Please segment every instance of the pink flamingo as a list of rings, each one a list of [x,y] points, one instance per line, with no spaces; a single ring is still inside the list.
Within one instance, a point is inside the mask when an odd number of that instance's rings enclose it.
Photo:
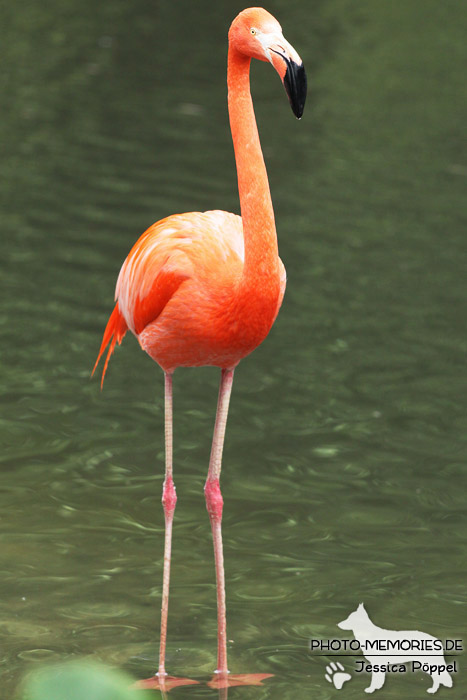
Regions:
[[[221,525],[223,502],[219,481],[228,409],[235,366],[266,338],[281,306],[286,284],[285,269],[279,257],[273,207],[250,94],[249,71],[252,58],[272,63],[283,82],[293,111],[298,119],[302,116],[306,95],[306,76],[300,56],[285,39],[278,21],[263,8],[249,8],[239,14],[230,26],[227,75],[229,115],[237,168],[241,216],[219,210],[172,215],[152,225],[136,242],[121,268],[116,287],[116,304],[107,324],[95,369],[106,347],[110,343],[103,371],[102,383],[111,353],[129,329],[137,337],[141,347],[158,363],[165,373],[165,476],[162,499],[165,518],[165,540],[159,666],[151,687],[168,688],[191,681],[167,676],[165,662],[173,516],[177,499],[173,480],[172,457],[172,374],[177,367],[213,365],[222,369],[213,440],[205,491],[206,503],[212,530],[217,584],[218,638],[217,670],[212,685],[219,687],[258,682],[269,674],[228,675],[224,570]]]

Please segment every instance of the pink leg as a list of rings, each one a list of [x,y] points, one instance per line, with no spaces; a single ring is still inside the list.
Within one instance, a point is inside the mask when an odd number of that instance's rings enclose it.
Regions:
[[[224,675],[228,673],[227,662],[226,610],[225,601],[225,582],[221,524],[222,519],[223,501],[219,481],[226,424],[233,379],[234,370],[227,370],[223,369],[221,379],[215,425],[208,474],[205,489],[206,504],[211,524],[213,539],[216,574],[218,621],[218,656],[216,673]]]
[[[165,373],[165,476],[162,499],[165,519],[165,536],[162,597],[160,643],[158,676],[166,676],[165,661],[169,596],[171,553],[172,529],[173,517],[177,498],[172,476],[173,470],[172,454],[173,450],[173,409],[172,374]]]
[[[173,445],[173,410],[172,375],[165,372],[165,476],[162,499],[165,519],[165,536],[162,597],[159,663],[157,674],[150,678],[136,682],[133,687],[143,689],[157,689],[161,691],[163,699],[167,697],[166,693],[174,687],[196,684],[200,681],[185,678],[168,676],[165,667],[165,662],[169,597],[172,531],[173,517],[177,499],[172,475],[173,471],[172,459]]]
[[[222,519],[223,501],[219,481],[225,432],[234,371],[223,369],[221,379],[212,447],[207,480],[205,486],[206,503],[211,523],[213,538],[216,573],[218,620],[218,649],[217,668],[214,676],[207,686],[219,689],[221,699],[227,698],[227,689],[232,686],[251,685],[262,685],[262,681],[269,678],[272,674],[230,674],[227,665],[227,645],[224,567],[221,524]]]

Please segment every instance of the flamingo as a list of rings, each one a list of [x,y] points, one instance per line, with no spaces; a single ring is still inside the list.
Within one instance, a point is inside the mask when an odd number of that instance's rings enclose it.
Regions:
[[[251,97],[249,75],[251,58],[270,62],[282,80],[295,116],[301,119],[306,97],[306,74],[299,55],[283,36],[280,23],[263,8],[249,8],[241,12],[232,22],[228,35],[229,42],[227,75],[229,116],[236,161],[241,216],[218,210],[171,215],[152,225],[136,242],[122,266],[116,285],[115,306],[107,324],[93,374],[105,349],[109,346],[102,374],[101,388],[111,353],[129,330],[136,336],[142,349],[163,369],[165,377],[165,476],[162,497],[165,531],[159,665],[151,687],[166,689],[191,681],[167,676],[165,665],[173,516],[177,500],[173,477],[172,452],[172,381],[174,370],[179,367],[214,366],[222,369],[212,446],[204,492],[212,531],[216,576],[218,623],[218,644],[217,667],[212,683],[215,688],[258,682],[271,674],[245,674],[228,677],[225,590],[221,523],[223,503],[219,480],[226,423],[235,367],[266,338],[275,320],[282,302],[286,283],[285,267],[279,257],[274,216],[267,174],[262,154]]]

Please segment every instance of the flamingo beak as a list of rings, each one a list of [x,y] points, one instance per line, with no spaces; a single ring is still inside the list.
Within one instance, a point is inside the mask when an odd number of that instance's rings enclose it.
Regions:
[[[292,110],[295,116],[300,119],[303,113],[307,94],[307,80],[305,70],[301,59],[293,47],[281,36],[274,41],[270,43],[266,54],[280,76],[282,80],[289,99]]]
[[[307,91],[307,80],[303,62],[299,66],[292,59],[287,60],[287,68],[283,82],[287,93],[292,110],[297,118],[301,119],[304,109]]]

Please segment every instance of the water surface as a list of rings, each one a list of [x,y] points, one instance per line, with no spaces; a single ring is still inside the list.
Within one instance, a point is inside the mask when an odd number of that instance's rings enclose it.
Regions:
[[[274,2],[269,6],[306,63],[311,90],[304,118],[296,123],[277,77],[265,64],[252,70],[254,99],[275,207],[281,256],[289,274],[284,306],[269,338],[236,372],[222,477],[231,670],[276,674],[263,688],[232,689],[231,696],[250,698],[332,698],[338,692],[323,679],[326,659],[309,654],[309,637],[342,635],[335,625],[363,600],[377,625],[394,629],[421,629],[446,639],[466,637],[466,448],[465,195],[466,179],[465,6],[452,1],[370,2]],[[145,678],[154,670],[158,641],[163,525],[160,497],[163,475],[162,374],[129,337],[113,358],[103,394],[89,376],[111,306],[118,268],[138,235],[154,221],[173,212],[222,208],[238,212],[233,155],[227,123],[225,76],[226,30],[240,3],[87,2],[48,2],[4,7],[1,140],[3,268],[1,393],[3,450],[0,477],[0,568],[2,697],[10,698],[24,672],[44,662],[89,655]],[[209,525],[203,495],[217,391],[217,370],[179,370],[175,376],[175,476],[179,498],[175,523],[168,659],[171,672],[207,680],[216,664],[215,588]],[[425,675],[387,679],[383,697],[416,697],[430,685]],[[216,697],[204,685],[172,691],[173,698]],[[365,681],[360,675],[345,686],[346,697],[361,697]],[[463,657],[449,697],[461,698]],[[355,660],[342,659],[351,671]]]

